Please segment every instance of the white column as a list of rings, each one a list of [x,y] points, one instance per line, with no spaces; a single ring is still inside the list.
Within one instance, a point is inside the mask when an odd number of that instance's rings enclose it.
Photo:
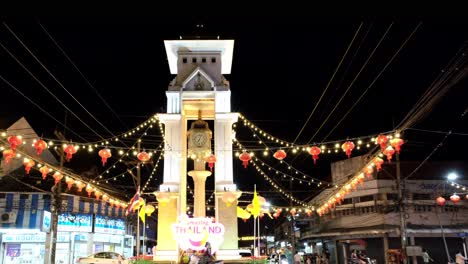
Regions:
[[[167,113],[172,114],[180,114],[181,112],[181,101],[180,92],[178,91],[168,91],[166,92],[167,100]]]
[[[215,183],[217,191],[225,191],[224,188],[234,191],[236,186],[233,183],[233,165],[232,142],[232,124],[237,122],[238,117],[238,113],[217,113],[215,117],[214,127],[215,147],[215,153],[217,160],[215,167]]]
[[[180,114],[158,114],[159,120],[165,125],[164,152],[164,161],[163,184],[160,185],[160,191],[171,192],[178,192],[182,173],[185,175],[185,170],[181,170],[186,166],[184,161],[183,163],[183,151],[184,141],[186,141],[186,136],[182,123],[183,119]]]

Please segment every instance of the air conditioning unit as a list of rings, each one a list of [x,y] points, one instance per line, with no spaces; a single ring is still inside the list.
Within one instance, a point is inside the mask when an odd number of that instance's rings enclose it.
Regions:
[[[0,223],[15,223],[16,221],[17,216],[16,212],[4,212],[0,214]]]

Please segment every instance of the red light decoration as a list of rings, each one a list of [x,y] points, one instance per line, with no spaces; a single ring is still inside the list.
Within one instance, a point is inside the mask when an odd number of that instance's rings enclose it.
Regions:
[[[239,159],[244,163],[242,163],[245,169],[246,167],[247,169],[248,164],[249,160],[250,162],[251,156],[248,152],[243,152],[243,153],[239,155]]]
[[[5,160],[5,163],[8,164],[11,160],[16,155],[14,151],[15,150],[9,149],[7,149],[3,151],[3,156]]]
[[[393,154],[395,153],[395,149],[394,151],[393,147],[389,146],[383,151],[383,153],[387,158],[389,163],[390,162],[391,162]]]
[[[34,146],[36,150],[37,156],[40,156],[44,149],[46,149],[48,146],[46,142],[44,140],[40,139],[38,140],[34,143]]]
[[[281,150],[277,150],[274,154],[273,157],[279,160],[284,160],[282,159],[286,158],[287,155],[285,151],[280,149]]]
[[[106,202],[109,201],[109,196],[106,194],[105,193],[102,197],[102,200]]]
[[[460,200],[460,196],[456,195],[458,194],[452,194],[454,195],[450,196],[450,200],[455,204],[459,202]]]
[[[441,206],[443,206],[445,204],[446,200],[446,199],[440,196],[436,199],[436,203]]]
[[[279,216],[276,212],[273,214],[273,216],[276,220]]]
[[[388,141],[388,137],[385,135],[379,135],[376,140],[377,142],[380,146],[382,151],[383,151],[387,148],[386,147]]]
[[[211,172],[212,172],[214,165],[215,164],[217,160],[215,155],[211,154],[206,160],[208,162],[208,166],[209,166]]]
[[[55,180],[55,185],[56,185],[62,180],[63,176],[60,172],[59,173],[58,171],[54,173],[53,177]]]
[[[317,160],[320,153],[321,153],[321,149],[319,147],[315,146],[314,146],[310,148],[309,153],[311,154],[314,161],[314,164],[316,164],[316,160]]]
[[[85,189],[88,194],[88,198],[89,196],[90,198],[93,191],[93,187],[92,186],[88,184],[86,187],[86,189]]]
[[[146,162],[150,159],[150,155],[144,151],[142,152],[140,152],[137,156],[138,159],[142,162]]]
[[[297,209],[293,208],[290,210],[290,214],[293,216],[297,215],[296,214],[296,210]]]
[[[66,175],[66,179],[65,181],[67,185],[67,189],[70,190],[71,190],[72,186],[75,182],[75,180],[67,176]]]
[[[35,164],[35,163],[32,159],[24,158],[23,164],[25,167],[26,174],[29,174],[31,169]]]
[[[7,139],[10,144],[12,150],[15,151],[17,147],[18,146],[22,144],[23,143],[22,140],[21,136],[9,136],[8,139]]]
[[[373,164],[374,163],[376,167],[378,172],[381,170],[381,166],[383,163],[384,162],[383,159],[382,159],[378,157],[377,157],[373,160]]]
[[[44,166],[39,169],[39,170],[42,174],[42,179],[45,180],[47,176],[47,174],[51,171],[50,168],[46,167],[48,166]]]
[[[390,141],[391,146],[395,149],[398,154],[400,154],[401,147],[404,143],[404,140],[400,138],[395,138]]]
[[[102,195],[102,192],[98,190],[97,189],[94,193],[95,196],[98,201]]]
[[[98,153],[98,154],[101,158],[102,164],[104,167],[106,163],[108,158],[112,157],[112,155],[110,149],[105,148],[107,149],[101,149]]]
[[[371,178],[373,174],[374,170],[372,166],[367,166],[364,170],[365,173],[368,178]]]
[[[77,149],[71,144],[65,146],[64,151],[67,155],[66,156],[66,160],[69,162],[73,155],[74,154],[77,152]]]
[[[111,207],[114,206],[115,200],[113,199],[109,199],[109,203]]]
[[[85,186],[85,184],[80,181],[75,181],[75,184],[78,190],[78,192],[82,192],[82,190]]]
[[[344,143],[343,142],[342,147],[343,151],[345,151],[347,156],[349,157],[347,158],[350,158],[352,150],[353,150],[355,146],[353,142],[349,141],[348,141]]]

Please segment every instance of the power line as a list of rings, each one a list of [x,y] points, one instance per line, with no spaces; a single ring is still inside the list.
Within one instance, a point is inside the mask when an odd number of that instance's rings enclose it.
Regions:
[[[422,23],[420,22],[407,38],[402,44],[396,52],[387,63],[379,73],[373,80],[371,83],[361,95],[347,112],[324,138],[323,140],[326,140],[331,134],[341,123],[354,108],[366,94],[369,90],[375,83],[382,74],[393,61],[406,44],[420,27]]]
[[[359,26],[354,35],[345,52],[341,59],[332,76],[328,82],[318,101],[315,105],[312,111],[301,129],[296,137],[293,141],[293,145],[295,143],[300,136],[307,125],[318,106],[333,80],[340,67],[346,56],[351,47],[363,24],[363,22],[361,22],[360,26]]]
[[[120,121],[121,125],[122,123],[125,127],[126,125],[112,108],[107,102],[100,94],[97,90],[90,82],[85,76],[82,72],[61,47],[51,35],[39,21],[38,22],[38,23],[43,30],[57,47],[71,64],[75,69],[92,89],[105,105],[117,118]]]
[[[48,112],[45,110],[43,108],[28,97],[13,85],[5,79],[0,74],[0,79],[1,79],[8,85],[26,99],[31,103],[38,108],[48,116],[63,127],[78,137],[85,141],[86,141],[86,139],[82,137],[73,130],[69,128],[64,124],[60,121],[58,120]],[[1,46],[1,42],[0,44]]]
[[[18,63],[35,81],[39,83],[41,87],[42,87],[68,111],[74,116],[89,129],[97,135],[102,139],[105,139],[100,135],[94,130],[85,122],[80,118],[68,107],[40,81],[22,62],[18,60],[15,55],[10,52],[2,43],[0,40],[0,46]]]
[[[17,40],[29,53],[42,67],[59,85],[64,90],[68,93],[68,95],[72,97],[85,111],[89,115],[100,125],[108,132],[113,136],[116,136],[105,126],[91,113],[68,91],[65,87],[50,71],[34,54],[24,43],[4,21],[3,24],[8,30]]]
[[[308,144],[311,142],[320,131],[325,124],[337,108],[349,91],[368,63],[373,56],[376,51],[385,38],[388,33],[392,27],[393,26],[393,22],[392,22],[384,33],[374,49],[373,49],[371,53],[358,72],[355,77],[349,85],[339,100],[335,105],[335,106],[325,119],[317,130],[307,143]]]

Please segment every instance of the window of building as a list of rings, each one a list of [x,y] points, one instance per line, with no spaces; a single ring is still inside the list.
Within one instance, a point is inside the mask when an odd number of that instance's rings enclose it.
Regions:
[[[188,59],[187,61],[187,57],[183,57],[182,61],[184,62],[182,63],[187,63]]]
[[[211,63],[216,63],[216,57],[212,57],[211,59]]]
[[[431,198],[431,194],[423,193],[414,193],[413,196],[413,200],[432,200]]]
[[[363,196],[359,197],[359,201],[362,202],[374,201],[374,196],[372,195],[366,195],[368,196]]]
[[[195,57],[192,58],[192,63],[197,63],[197,58]]]
[[[20,199],[28,199],[29,195],[27,194],[20,194]]]
[[[206,58],[202,58],[202,63],[206,63]]]
[[[342,202],[342,204],[352,204],[352,198],[346,198],[348,199],[344,199]]]

